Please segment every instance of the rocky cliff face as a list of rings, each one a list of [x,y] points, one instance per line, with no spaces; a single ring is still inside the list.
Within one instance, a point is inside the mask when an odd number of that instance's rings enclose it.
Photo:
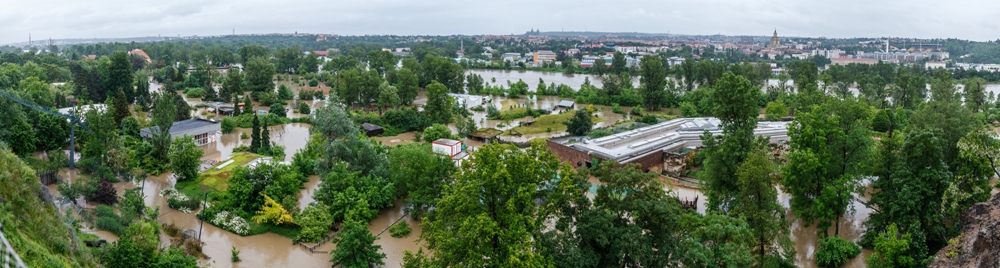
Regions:
[[[937,253],[930,267],[1000,267],[1000,194],[996,194],[987,202],[977,203],[963,213],[961,220],[963,226],[960,236],[951,240],[948,245]]]

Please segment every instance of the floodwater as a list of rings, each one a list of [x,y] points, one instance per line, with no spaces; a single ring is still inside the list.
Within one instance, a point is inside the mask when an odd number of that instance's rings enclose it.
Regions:
[[[600,80],[599,76],[586,74],[564,74],[560,72],[549,72],[518,70],[473,69],[466,71],[466,74],[478,74],[483,77],[485,82],[491,84],[491,78],[496,78],[496,85],[506,85],[507,80],[513,83],[522,80],[529,85],[529,90],[534,91],[538,84],[539,78],[543,79],[547,85],[552,83],[559,84],[565,84],[577,91],[588,77],[590,80],[591,84],[599,88],[603,85]],[[986,91],[996,95],[1000,94],[1000,84],[987,84]],[[778,79],[768,79],[768,85],[773,86],[778,85]],[[639,87],[639,77],[634,77],[632,83],[634,87]],[[857,88],[851,87],[851,92],[857,94]],[[956,83],[960,92],[962,88],[961,83]],[[788,85],[793,85],[793,81],[789,78]]]
[[[500,85],[506,86],[508,81],[515,83],[520,79],[529,85],[529,91],[535,91],[539,82],[539,78],[543,79],[547,86],[554,82],[556,85],[565,84],[577,91],[588,77],[591,84],[600,88],[603,85],[599,76],[587,74],[566,74],[559,72],[547,72],[537,71],[515,70],[474,69],[466,71],[466,74],[479,74],[487,84]],[[633,77],[632,86],[639,86],[639,77]],[[491,82],[494,77],[497,83]]]
[[[408,237],[398,238],[393,238],[388,230],[379,235],[374,244],[382,246],[381,252],[386,254],[386,258],[384,259],[385,267],[392,268],[402,267],[404,251],[408,251],[416,253],[422,244],[417,241],[422,231],[419,221],[415,221],[408,215],[404,215],[403,206],[401,200],[395,200],[392,207],[380,210],[380,214],[378,218],[370,222],[368,228],[373,234],[377,234],[387,228],[398,219],[403,218],[400,223],[405,221],[413,231]]]

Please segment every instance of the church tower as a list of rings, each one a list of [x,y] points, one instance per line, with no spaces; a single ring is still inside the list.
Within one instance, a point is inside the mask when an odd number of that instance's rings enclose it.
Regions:
[[[771,39],[770,43],[768,47],[771,48],[776,48],[780,47],[780,39],[777,34],[776,29],[775,30]]]

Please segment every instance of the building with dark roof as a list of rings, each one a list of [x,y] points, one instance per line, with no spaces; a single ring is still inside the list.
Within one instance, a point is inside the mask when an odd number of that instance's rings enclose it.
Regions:
[[[221,129],[219,122],[196,118],[173,123],[169,131],[172,138],[182,137],[186,135],[194,137],[195,143],[199,146],[218,141],[218,134]],[[151,138],[159,129],[158,125],[153,127],[145,128],[140,131],[140,135],[145,138]]]

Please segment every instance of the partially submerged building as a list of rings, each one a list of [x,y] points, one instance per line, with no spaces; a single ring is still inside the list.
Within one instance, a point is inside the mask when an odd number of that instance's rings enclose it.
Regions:
[[[547,144],[562,161],[567,162],[575,167],[592,165],[594,160],[611,160],[622,164],[635,163],[640,164],[644,171],[662,172],[667,154],[678,152],[686,148],[702,146],[701,136],[706,130],[715,135],[721,135],[720,121],[715,118],[680,118],[641,128],[595,139],[591,139],[584,137],[571,137],[547,140]],[[772,142],[779,142],[788,140],[787,131],[787,122],[759,122],[753,133],[758,136],[768,137]]]
[[[469,153],[464,150],[464,147],[461,141],[449,139],[445,139],[441,138],[443,139],[438,139],[432,142],[432,151],[437,154],[446,156],[450,158],[454,161],[456,166],[460,166],[463,160],[469,157]]]
[[[220,133],[221,128],[218,122],[197,118],[173,123],[169,131],[172,139],[185,136],[185,135],[194,137],[196,145],[200,146],[210,143],[216,142]],[[140,134],[143,138],[151,138],[154,132],[158,131],[159,127],[157,126],[141,129]]]

